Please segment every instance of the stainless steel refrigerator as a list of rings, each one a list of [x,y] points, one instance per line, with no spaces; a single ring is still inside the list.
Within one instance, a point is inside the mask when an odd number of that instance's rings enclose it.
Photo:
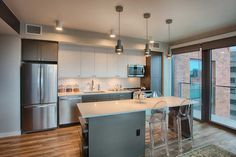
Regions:
[[[57,65],[53,64],[23,63],[21,69],[21,127],[23,133],[39,131],[51,129],[57,127]]]

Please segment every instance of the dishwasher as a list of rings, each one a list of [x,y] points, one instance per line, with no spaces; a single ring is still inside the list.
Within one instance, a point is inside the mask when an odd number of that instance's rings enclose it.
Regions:
[[[77,103],[81,103],[82,101],[82,97],[80,96],[61,96],[63,97],[59,97],[59,125],[65,125],[79,123],[79,118],[78,120],[79,115],[79,111],[77,107]]]

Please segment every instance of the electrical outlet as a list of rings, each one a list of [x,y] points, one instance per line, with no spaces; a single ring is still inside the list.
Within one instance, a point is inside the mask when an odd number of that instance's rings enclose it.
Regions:
[[[136,132],[136,136],[140,136],[140,129],[137,129]]]

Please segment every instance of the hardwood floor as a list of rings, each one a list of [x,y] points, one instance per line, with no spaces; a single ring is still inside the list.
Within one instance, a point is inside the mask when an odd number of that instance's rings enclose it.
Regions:
[[[79,135],[80,127],[78,126],[72,126],[74,127],[61,128],[54,130],[43,132],[36,133],[13,137],[3,138],[0,139],[0,157],[80,157],[80,152],[79,148],[81,139]],[[236,154],[236,133],[229,132],[221,128],[204,123],[194,121],[194,142],[193,149],[204,145],[211,144],[215,144]],[[169,145],[170,152],[170,156],[174,156],[178,155],[178,149],[177,142]],[[165,157],[165,149],[159,149],[154,151],[154,157]],[[187,140],[184,144],[184,151],[188,151],[192,149],[190,144]],[[150,153],[148,147],[149,138],[147,132],[146,139],[147,147],[146,152],[146,156],[149,157]],[[176,134],[170,133],[168,138],[174,138]]]

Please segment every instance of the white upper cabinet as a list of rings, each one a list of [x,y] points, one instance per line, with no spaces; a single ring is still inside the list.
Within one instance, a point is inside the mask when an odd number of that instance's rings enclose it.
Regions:
[[[94,48],[88,47],[81,47],[81,77],[94,77],[95,73],[95,57]]]
[[[138,64],[145,65],[145,58],[143,52],[132,50],[124,50],[124,53],[120,55],[116,54],[114,49],[110,48],[96,48],[92,47],[80,46],[61,44],[59,50],[58,67],[59,65],[59,77],[80,77],[84,78],[91,77],[114,77],[127,78],[127,64]]]
[[[110,77],[115,77],[119,74],[117,74],[118,64],[118,57],[116,53],[115,55],[114,49],[108,49],[107,56],[107,75],[105,76]]]
[[[128,65],[127,56],[127,52],[125,51],[126,52],[122,52],[124,53],[119,55],[117,54],[116,53],[117,59],[117,68],[118,66],[117,71],[117,77],[126,78],[127,78],[127,63]]]
[[[95,48],[95,75],[94,73],[95,77],[106,77],[107,73],[107,57],[108,57],[107,53],[107,49],[101,48]]]
[[[58,61],[58,74],[59,78],[68,77],[79,77],[80,75],[80,67],[81,69],[80,62],[80,57],[81,59],[80,53],[80,49],[78,46],[66,45],[61,45],[59,46]]]
[[[130,50],[128,52],[128,64],[135,64],[146,65],[146,60],[143,52],[140,51]]]

